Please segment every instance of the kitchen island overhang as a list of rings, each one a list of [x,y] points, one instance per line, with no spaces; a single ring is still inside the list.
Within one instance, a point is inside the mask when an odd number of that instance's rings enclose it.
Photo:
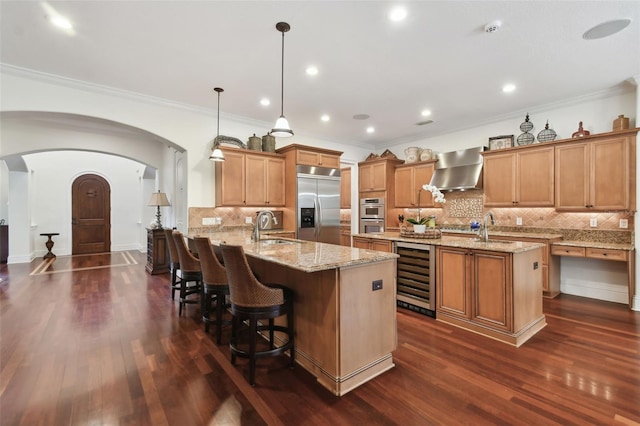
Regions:
[[[340,396],[394,367],[392,352],[397,348],[396,302],[396,254],[305,241],[281,239],[289,243],[275,243],[271,241],[252,242],[247,232],[222,232],[206,235],[189,235],[189,237],[207,236],[213,245],[227,244],[243,246],[252,270],[262,281],[282,284],[292,289],[295,294],[294,324],[296,340],[296,362],[315,376],[319,383],[336,395]]]

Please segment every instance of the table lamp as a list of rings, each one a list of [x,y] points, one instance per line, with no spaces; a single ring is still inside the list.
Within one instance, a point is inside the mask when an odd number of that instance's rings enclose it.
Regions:
[[[156,218],[156,222],[152,225],[154,229],[162,229],[160,207],[163,206],[169,206],[171,205],[165,193],[161,193],[159,189],[157,193],[152,193],[150,200],[148,204],[150,206],[157,206]]]

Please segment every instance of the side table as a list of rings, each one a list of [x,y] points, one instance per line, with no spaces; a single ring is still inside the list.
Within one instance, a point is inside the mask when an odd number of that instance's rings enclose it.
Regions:
[[[45,244],[48,250],[48,254],[47,252],[43,257],[43,259],[55,258],[56,256],[52,251],[52,249],[54,245],[54,241],[52,240],[52,236],[56,236],[61,235],[58,233],[43,233],[39,234],[42,236],[46,236],[49,238],[48,239]]]

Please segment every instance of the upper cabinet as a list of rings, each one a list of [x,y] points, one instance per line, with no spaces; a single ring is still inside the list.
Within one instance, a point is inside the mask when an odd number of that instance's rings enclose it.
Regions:
[[[340,200],[340,208],[345,209],[351,209],[351,167],[341,169],[341,173]]]
[[[407,164],[396,166],[395,171],[395,208],[433,207],[434,203],[433,198],[431,193],[423,191],[420,193],[423,185],[429,183],[434,172],[436,160],[433,161]]]
[[[484,205],[488,207],[554,207],[554,146],[541,146],[539,147],[527,147],[508,152],[492,151],[484,153],[483,179],[484,195]]]
[[[626,210],[635,209],[635,132],[618,135],[610,133],[600,137],[592,137],[584,141],[556,146],[556,210],[579,211]]]
[[[298,149],[297,152],[297,164],[303,165],[318,166],[326,167],[331,168],[338,168],[340,165],[340,155],[330,154],[314,151]]]
[[[385,162],[376,161],[378,162],[364,163],[359,163],[359,191],[383,191],[386,189],[387,175],[387,168]]]
[[[225,161],[216,163],[216,206],[271,206],[276,207],[285,205],[285,159],[281,155],[228,148],[223,149]]]

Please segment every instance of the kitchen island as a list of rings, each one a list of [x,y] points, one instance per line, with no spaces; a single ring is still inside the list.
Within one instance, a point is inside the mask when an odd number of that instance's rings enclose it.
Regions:
[[[435,282],[431,281],[429,292],[431,298],[435,288],[435,315],[437,320],[516,346],[521,345],[547,325],[542,309],[542,272],[544,243],[490,240],[486,242],[463,237],[445,237],[430,239],[409,238],[393,232],[378,233],[356,234],[354,238],[363,238],[430,245],[435,247]]]
[[[305,241],[279,238],[263,235],[261,242],[252,242],[249,232],[236,231],[188,235],[208,237],[213,245],[227,244],[243,246],[252,269],[261,282],[282,284],[294,290],[294,322],[296,341],[296,362],[314,375],[321,384],[336,395],[342,395],[393,367],[392,352],[397,346],[396,312],[396,254]]]

